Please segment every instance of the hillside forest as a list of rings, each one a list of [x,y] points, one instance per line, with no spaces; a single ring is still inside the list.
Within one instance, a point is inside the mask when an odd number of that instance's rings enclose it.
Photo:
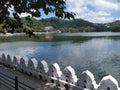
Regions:
[[[30,31],[35,32],[69,32],[73,33],[78,32],[103,32],[107,31],[116,32],[120,32],[120,21],[118,21],[120,20],[109,23],[94,23],[86,21],[82,19],[65,20],[61,19],[55,18],[42,19],[38,20],[34,18],[31,18],[30,22],[24,18],[22,18],[23,27],[16,27],[16,25],[12,26],[14,27],[14,31],[12,27],[3,28],[4,23],[2,24],[0,24],[0,31],[1,33],[5,33],[6,31],[9,32],[13,33],[14,32],[26,32]]]

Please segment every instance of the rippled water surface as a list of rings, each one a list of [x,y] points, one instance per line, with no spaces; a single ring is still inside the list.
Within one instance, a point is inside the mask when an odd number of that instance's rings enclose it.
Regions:
[[[62,69],[68,65],[71,65],[76,71],[77,75],[78,75],[83,71],[87,69],[91,71],[95,76],[98,82],[103,76],[110,74],[115,77],[119,82],[120,80],[120,40],[109,39],[105,38],[94,38],[83,42],[61,41],[63,42],[19,42],[5,43],[1,43],[0,46],[0,53],[5,52],[5,53],[9,53],[15,55],[26,56],[26,55],[30,58],[35,58],[38,60],[45,60],[50,64],[56,62],[60,65]]]

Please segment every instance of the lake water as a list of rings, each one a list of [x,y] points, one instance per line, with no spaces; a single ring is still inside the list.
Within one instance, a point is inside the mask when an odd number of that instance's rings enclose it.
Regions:
[[[73,33],[56,33],[52,32],[54,33],[37,33],[35,34],[42,35],[48,35],[46,34],[53,35],[57,35],[60,36],[58,35],[63,36],[120,36],[120,32],[87,32]]]
[[[61,69],[65,68],[66,66],[70,65],[75,69],[78,76],[79,76],[80,73],[85,70],[90,70],[94,75],[98,83],[102,77],[106,75],[110,74],[114,77],[119,81],[120,81],[120,41],[118,38],[117,40],[103,37],[99,38],[94,37],[94,38],[91,39],[86,41],[81,41],[75,42],[71,41],[53,42],[23,42],[1,43],[0,46],[0,53],[4,52],[5,53],[9,53],[14,55],[27,56],[30,58],[35,58],[38,60],[46,60],[49,64],[49,65],[56,62],[60,65]]]

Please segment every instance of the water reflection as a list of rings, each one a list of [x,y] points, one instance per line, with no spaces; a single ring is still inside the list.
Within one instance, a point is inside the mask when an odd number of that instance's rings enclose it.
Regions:
[[[5,43],[1,43],[0,46],[0,51],[3,52],[17,55],[26,56],[26,55],[30,58],[35,58],[38,60],[42,60],[44,59],[51,64],[55,62],[59,63],[62,68],[63,68],[68,65],[70,65],[75,68],[76,71],[78,75],[84,70],[88,69],[89,70],[94,74],[98,82],[104,75],[110,74],[120,81],[120,72],[119,74],[120,68],[120,40],[115,40],[104,38],[93,38],[93,39],[86,41],[82,43],[77,43],[69,41],[61,42],[23,42]]]
[[[70,36],[94,36],[92,37],[97,36],[120,36],[120,32],[81,32],[79,33],[64,33],[52,34],[53,35],[57,35]]]

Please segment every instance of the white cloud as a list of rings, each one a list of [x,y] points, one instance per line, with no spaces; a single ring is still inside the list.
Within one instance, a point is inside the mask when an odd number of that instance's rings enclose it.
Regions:
[[[27,13],[22,13],[18,16],[23,17],[31,16],[31,14]]]
[[[112,15],[114,12],[120,12],[120,7],[119,9],[120,4],[120,0],[67,0],[67,10],[70,11],[75,12],[76,14],[75,18],[76,16],[76,18],[80,18],[90,21],[97,23],[102,23],[114,21],[114,20],[117,18]]]
[[[95,3],[93,5],[99,10],[120,10],[119,5],[118,3],[111,2],[107,0],[94,0]]]
[[[118,20],[120,20],[120,18],[115,19]]]
[[[14,7],[15,6],[12,6],[8,8],[8,10],[10,13],[10,15],[8,16],[13,17],[13,13],[15,12]],[[31,16],[31,14],[27,13],[20,13],[22,14],[17,14],[21,17]],[[32,9],[30,10],[34,12],[36,10]]]
[[[115,3],[119,3],[120,1],[120,0],[104,0],[107,1]]]

